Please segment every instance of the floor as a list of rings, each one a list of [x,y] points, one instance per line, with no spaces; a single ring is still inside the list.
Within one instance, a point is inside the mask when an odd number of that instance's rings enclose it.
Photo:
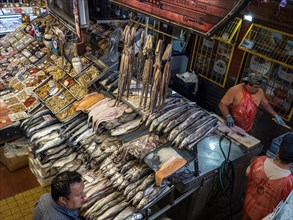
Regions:
[[[1,162],[0,165],[0,220],[21,220],[32,219],[32,215],[34,206],[39,197],[43,194],[49,191],[49,187],[44,188],[40,186],[37,180],[28,167],[22,169],[14,172],[10,172]]]

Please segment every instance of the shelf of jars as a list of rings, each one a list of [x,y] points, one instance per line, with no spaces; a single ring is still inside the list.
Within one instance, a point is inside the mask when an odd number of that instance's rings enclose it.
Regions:
[[[214,37],[210,39],[204,38],[200,36],[196,36],[196,39],[194,44],[192,61],[191,62],[191,69],[195,71],[198,75],[222,87],[225,87],[228,78],[230,66],[235,48],[236,44],[235,43],[238,37],[240,29],[242,23],[242,19],[236,18],[229,23],[226,27],[217,33]]]

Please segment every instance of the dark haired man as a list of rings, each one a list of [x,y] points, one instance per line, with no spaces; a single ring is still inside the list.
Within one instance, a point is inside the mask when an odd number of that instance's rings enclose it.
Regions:
[[[261,88],[262,80],[262,76],[258,74],[254,73],[250,73],[248,76],[243,78],[243,83],[238,84],[228,89],[228,90],[220,102],[219,107],[223,116],[226,118],[226,122],[229,127],[234,126],[234,121],[237,126],[243,128],[247,132],[251,131],[259,105],[261,105],[264,109],[267,112],[271,115],[276,118],[278,124],[284,124],[284,122],[280,116],[274,110],[265,97],[263,90]]]
[[[277,155],[276,159],[271,159],[264,156],[257,157],[249,166],[246,173],[248,177],[248,183],[245,198],[243,211],[242,220],[257,220],[261,219],[270,214],[280,201],[285,200],[292,190],[293,188],[293,176],[290,170],[290,165],[293,161],[293,134],[290,133],[284,136]]]
[[[80,174],[74,171],[66,171],[57,175],[53,180],[51,184],[51,193],[49,193],[42,195],[36,204],[33,216],[33,220],[80,220],[78,209],[84,204],[86,196],[84,192],[84,184],[81,178]]]

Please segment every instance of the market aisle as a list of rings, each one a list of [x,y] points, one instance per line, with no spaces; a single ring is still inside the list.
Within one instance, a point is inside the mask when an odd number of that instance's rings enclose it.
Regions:
[[[44,188],[40,186],[34,188],[18,194],[0,201],[0,219],[3,220],[31,220],[33,212],[34,206],[36,202],[42,194],[43,194],[50,191],[49,187]]]
[[[32,219],[33,208],[35,203],[41,195],[49,191],[49,187],[41,188],[35,177],[31,172],[29,168],[27,167],[15,172],[10,172],[4,165],[0,163],[0,220]]]
[[[30,170],[29,167],[24,168],[14,172],[10,172],[1,162],[0,164],[0,200],[2,200],[8,197],[10,197],[30,189],[40,186],[37,180]]]

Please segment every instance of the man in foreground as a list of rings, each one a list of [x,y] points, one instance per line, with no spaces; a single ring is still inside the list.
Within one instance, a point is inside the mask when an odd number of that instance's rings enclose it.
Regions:
[[[41,196],[37,203],[36,203],[33,216],[33,220],[77,220],[81,219],[79,215],[78,209],[84,204],[86,196],[84,192],[84,184],[81,178],[80,174],[74,171],[66,171],[57,175],[53,180],[51,184],[51,193],[47,193]]]

